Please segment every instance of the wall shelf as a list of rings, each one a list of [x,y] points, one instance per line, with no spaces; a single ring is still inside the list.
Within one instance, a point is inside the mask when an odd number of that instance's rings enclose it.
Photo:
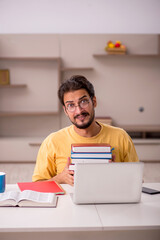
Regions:
[[[0,112],[0,117],[7,117],[22,116],[40,116],[55,115],[59,113],[57,112]]]
[[[134,146],[135,145],[150,145],[148,146],[155,145],[160,145],[160,139],[133,139]]]
[[[69,68],[63,68],[62,67],[61,72],[73,71],[77,71],[90,70],[88,71],[95,69],[91,67],[71,67]]]
[[[28,86],[25,84],[11,84],[7,85],[0,85],[0,88],[25,88]]]
[[[36,142],[31,142],[30,141],[29,146],[35,147],[39,147],[41,144],[42,143]]]
[[[18,48],[18,43],[15,51],[11,51],[12,49],[6,47],[8,54],[5,55],[5,50],[0,57],[0,65],[1,69],[8,69],[10,72],[10,84],[6,85],[0,85],[1,104],[0,111],[0,119],[3,126],[0,130],[0,135],[3,136],[35,136],[45,135],[45,131],[50,131],[47,129],[51,129],[53,119],[58,117],[59,112],[59,108],[58,99],[54,98],[55,94],[57,97],[57,92],[59,83],[60,73],[60,63],[61,59],[56,51],[51,53],[49,51],[45,53],[41,48],[38,52],[35,48],[35,54],[33,48],[32,52],[29,45],[29,53],[24,46],[24,51]],[[56,123],[53,128],[57,129],[60,123]],[[38,124],[43,125],[45,126],[38,130]],[[43,97],[45,92],[47,92],[47,97]],[[27,126],[23,128],[23,124]],[[56,54],[52,56],[51,54]],[[31,130],[33,127],[33,131]]]
[[[153,132],[160,131],[160,125],[120,125],[120,127],[121,127],[128,131],[139,131],[137,132],[142,131],[148,132],[152,131]]]
[[[60,60],[60,57],[45,57],[39,56],[41,57],[0,57],[0,60],[8,60],[6,61],[11,60],[30,60],[28,61],[33,60],[37,60],[35,61],[39,60],[41,61],[42,60],[47,60],[45,61],[52,60]]]
[[[118,57],[116,56],[120,57],[118,56],[123,57],[160,57],[160,54],[111,54],[105,53],[102,53],[98,54],[93,54],[93,57],[116,57],[114,56]]]
[[[159,140],[160,136],[160,125],[121,125],[118,127],[120,127],[127,131],[129,135],[133,138],[137,138],[148,139],[158,138]]]

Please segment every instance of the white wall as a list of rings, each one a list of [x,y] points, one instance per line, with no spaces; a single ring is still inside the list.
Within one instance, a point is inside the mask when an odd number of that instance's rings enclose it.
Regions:
[[[0,0],[0,33],[160,33],[160,0],[81,0]]]

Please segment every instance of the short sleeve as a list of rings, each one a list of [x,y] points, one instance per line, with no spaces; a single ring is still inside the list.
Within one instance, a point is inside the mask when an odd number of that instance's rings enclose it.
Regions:
[[[139,161],[138,156],[136,152],[136,150],[132,140],[130,136],[125,132],[124,139],[124,162],[137,162]]]
[[[46,142],[44,141],[41,146],[38,152],[36,163],[34,171],[32,178],[32,181],[45,180],[47,180],[55,176],[56,175],[56,171],[55,158],[54,149],[50,150],[49,149]],[[50,153],[51,151],[52,153],[52,154]]]

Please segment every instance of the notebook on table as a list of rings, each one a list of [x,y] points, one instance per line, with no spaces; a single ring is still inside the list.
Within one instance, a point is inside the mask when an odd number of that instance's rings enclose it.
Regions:
[[[139,202],[141,198],[142,184],[143,173],[144,163],[137,162],[133,162],[117,163],[114,162],[112,163],[105,164],[101,163],[88,163],[90,164],[79,163],[75,164],[74,185],[74,190],[72,198],[74,203],[79,204],[83,204],[106,203],[135,203]]]

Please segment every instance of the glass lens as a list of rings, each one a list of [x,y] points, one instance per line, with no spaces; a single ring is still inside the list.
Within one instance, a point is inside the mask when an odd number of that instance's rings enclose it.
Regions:
[[[82,108],[86,108],[88,106],[89,102],[89,100],[87,99],[83,99],[79,104],[80,107]]]
[[[75,110],[75,104],[70,104],[68,105],[67,106],[67,110],[71,112],[74,112]]]

